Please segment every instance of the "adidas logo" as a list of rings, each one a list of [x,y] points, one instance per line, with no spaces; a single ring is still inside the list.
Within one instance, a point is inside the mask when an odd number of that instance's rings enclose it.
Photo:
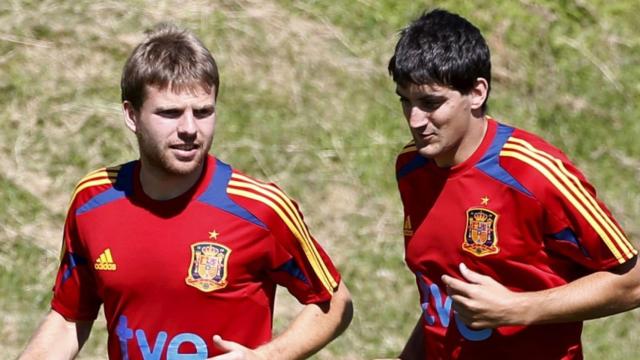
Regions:
[[[95,270],[100,270],[115,271],[116,269],[116,265],[113,260],[110,249],[108,247],[96,260],[94,266]]]

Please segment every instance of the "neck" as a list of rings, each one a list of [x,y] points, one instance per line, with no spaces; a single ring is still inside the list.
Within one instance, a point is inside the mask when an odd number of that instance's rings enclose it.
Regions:
[[[185,193],[194,186],[202,174],[204,167],[204,162],[193,172],[186,174],[173,174],[153,167],[143,160],[141,160],[140,181],[143,190],[146,195],[152,199],[161,201],[175,198]]]

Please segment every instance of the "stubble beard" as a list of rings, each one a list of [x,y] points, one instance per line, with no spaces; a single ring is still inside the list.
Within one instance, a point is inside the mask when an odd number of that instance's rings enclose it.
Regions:
[[[141,161],[146,162],[145,166],[154,172],[169,177],[180,177],[189,175],[200,170],[210,148],[212,142],[211,140],[203,144],[195,158],[191,161],[180,161],[171,154],[171,150],[161,144],[156,143],[147,138],[143,132],[138,132],[136,135],[138,142]]]

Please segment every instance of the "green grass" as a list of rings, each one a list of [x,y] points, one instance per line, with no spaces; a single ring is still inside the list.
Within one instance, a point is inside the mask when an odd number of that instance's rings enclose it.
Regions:
[[[48,306],[50,298],[47,286],[51,287],[56,266],[54,251],[48,251],[36,245],[34,239],[27,236],[21,236],[20,231],[29,223],[34,223],[46,216],[46,208],[35,198],[30,194],[22,190],[14,183],[0,176],[0,203],[5,204],[0,209],[0,216],[3,220],[0,230],[0,292],[0,314],[0,335],[4,349],[6,345],[16,352],[16,341],[20,344],[27,340],[23,336],[31,332],[41,317],[43,312]]]
[[[0,162],[3,172],[0,182],[0,347],[11,357],[19,352],[48,307],[66,207],[73,185],[87,172],[101,166],[127,161],[136,155],[135,140],[124,127],[119,102],[119,76],[125,58],[147,28],[159,21],[172,20],[193,29],[211,49],[221,69],[222,85],[219,100],[219,122],[212,152],[246,173],[276,182],[299,202],[312,231],[333,256],[353,294],[356,307],[355,319],[349,330],[315,358],[322,359],[352,359],[392,356],[400,350],[417,319],[419,307],[414,281],[403,262],[401,211],[393,171],[395,153],[410,139],[386,67],[399,30],[428,7],[444,5],[438,2],[356,0],[351,2],[270,0],[174,1],[18,0],[0,3]],[[640,43],[635,16],[640,10],[638,1],[454,1],[446,2],[447,8],[462,14],[480,27],[491,46],[494,72],[490,111],[494,117],[537,133],[564,149],[587,175],[633,240],[640,236],[640,197],[637,184],[640,179],[640,111],[636,103],[640,95]],[[587,358],[627,359],[637,357],[638,311],[586,323],[584,338]],[[100,321],[80,358],[105,358],[104,323]],[[280,298],[276,329],[282,329],[297,308],[284,295]]]

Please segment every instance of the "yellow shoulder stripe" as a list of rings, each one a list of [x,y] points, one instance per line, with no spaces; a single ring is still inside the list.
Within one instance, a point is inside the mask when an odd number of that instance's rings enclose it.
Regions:
[[[64,236],[63,237],[62,245],[61,247],[59,257],[59,263],[61,263],[63,261],[64,255],[66,251],[66,242]]]
[[[233,173],[227,191],[228,193],[253,199],[261,202],[273,209],[284,222],[300,243],[304,252],[318,277],[324,286],[331,294],[337,285],[335,280],[327,268],[311,238],[310,234],[299,213],[291,201],[281,190],[274,186],[267,184],[260,183],[243,175]]]
[[[247,197],[260,201],[271,207],[281,218],[300,242],[312,266],[325,287],[331,292],[337,284],[329,272],[324,263],[319,255],[306,226],[289,198],[280,191],[277,187],[266,184],[262,184],[244,176],[235,173],[232,177],[241,181],[232,180],[229,185],[238,187],[254,191],[252,192],[239,189],[229,188],[228,192]]]
[[[415,140],[413,140],[406,145],[405,145],[401,152],[400,151],[399,155],[403,155],[402,154],[414,151],[417,151],[417,148],[415,144]]]
[[[604,211],[594,198],[584,187],[580,181],[575,175],[568,171],[561,161],[547,153],[535,148],[529,143],[523,140],[511,137],[499,155],[514,158],[521,160],[536,169],[550,181],[560,192],[578,211],[582,215],[598,234],[615,257],[621,263],[638,253],[630,243],[621,230]]]
[[[85,189],[93,186],[97,186],[109,184],[114,182],[117,177],[117,174],[121,166],[116,167],[108,168],[103,168],[93,171],[88,174],[78,182],[71,198],[70,204],[73,202],[78,193]]]
[[[604,220],[608,229],[619,236],[627,247],[633,250],[633,247],[626,238],[621,229],[617,226],[600,206],[596,200],[584,187],[579,179],[565,167],[561,160],[555,158],[549,154],[533,147],[532,145],[523,140],[515,138],[510,139],[516,143],[520,144],[551,161],[556,165],[556,169],[560,171],[560,173],[566,176],[563,180],[567,183],[567,177],[570,181],[567,184],[576,186],[572,189],[577,189],[579,192],[580,199],[588,201],[587,206]]]
[[[91,172],[86,175],[77,183],[68,206],[70,207],[78,193],[87,188],[94,186],[104,185],[113,183],[117,177],[117,174],[121,166],[114,166],[116,167],[104,168],[100,168]],[[63,239],[59,259],[61,262],[66,250],[66,243],[63,236]]]

